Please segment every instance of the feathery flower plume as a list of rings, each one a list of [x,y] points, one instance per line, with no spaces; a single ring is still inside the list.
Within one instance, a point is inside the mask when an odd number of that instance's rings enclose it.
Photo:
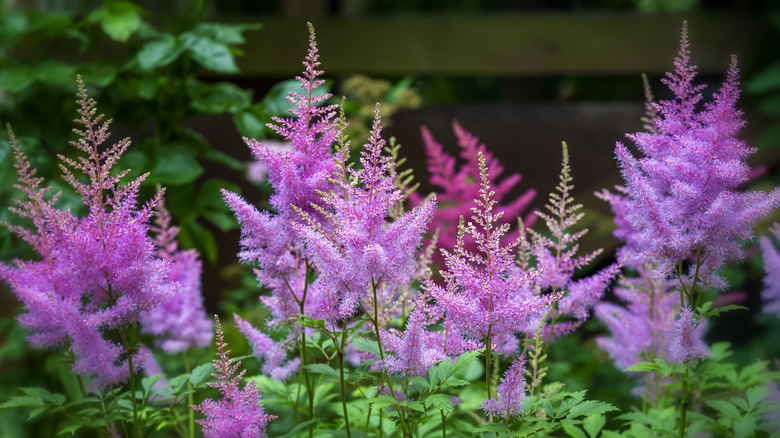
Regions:
[[[203,426],[203,433],[206,438],[266,438],[265,430],[268,423],[276,417],[265,412],[260,402],[260,394],[255,382],[250,380],[241,390],[239,386],[246,370],[242,370],[236,374],[242,361],[235,362],[229,355],[231,350],[226,350],[227,344],[224,340],[219,318],[215,315],[216,337],[219,358],[212,361],[213,365],[217,372],[211,375],[219,381],[215,383],[206,383],[210,387],[218,388],[222,396],[220,400],[205,399],[200,405],[190,405],[191,409],[202,412],[205,418],[195,421]]]
[[[95,101],[88,96],[82,81],[78,77],[78,101],[80,118],[76,121],[84,130],[74,130],[80,138],[72,143],[82,154],[74,158],[60,156],[63,177],[75,190],[89,211],[86,216],[76,217],[69,211],[60,211],[55,205],[59,193],[46,200],[50,188],[41,186],[43,179],[38,176],[10,133],[19,177],[17,187],[27,198],[18,202],[12,211],[32,222],[32,229],[4,224],[31,246],[41,256],[39,261],[15,261],[13,266],[0,265],[0,276],[24,304],[26,312],[18,317],[20,324],[32,332],[28,339],[33,345],[51,348],[67,345],[75,357],[73,372],[94,377],[89,387],[95,391],[124,381],[141,366],[149,351],[144,346],[121,345],[104,337],[104,333],[116,331],[137,322],[141,312],[150,310],[178,291],[179,285],[168,280],[169,262],[154,256],[155,245],[148,235],[150,218],[162,192],[139,209],[137,205],[138,190],[146,174],[128,183],[121,182],[130,170],[112,173],[113,167],[130,144],[129,138],[122,140],[105,150],[99,147],[108,139],[110,120],[101,122],[103,115],[96,115]],[[84,174],[86,181],[77,177],[76,172]]]
[[[481,185],[479,197],[474,200],[473,221],[465,222],[462,218],[459,226],[457,243],[453,252],[442,250],[447,268],[442,272],[445,282],[444,288],[430,281],[424,285],[446,313],[446,320],[451,322],[464,336],[487,342],[520,332],[526,327],[531,319],[544,313],[548,305],[559,298],[559,294],[535,295],[531,289],[535,272],[518,272],[514,263],[518,240],[505,246],[500,241],[507,232],[510,225],[499,222],[503,212],[493,212],[496,204],[484,156],[478,153]],[[478,250],[474,253],[466,249],[463,242],[466,234],[473,238]]]
[[[710,356],[706,345],[697,334],[697,328],[698,324],[694,315],[694,310],[690,307],[684,307],[679,315],[671,350],[671,359],[679,363],[697,360],[706,358]]]
[[[163,351],[170,352],[181,352],[193,347],[206,347],[212,340],[212,322],[206,317],[201,290],[201,281],[202,267],[197,249],[179,250],[175,238],[180,229],[171,224],[171,217],[161,198],[157,206],[157,215],[152,230],[156,235],[157,257],[170,262],[169,282],[178,282],[181,288],[179,293],[166,299],[158,306],[141,314],[142,331],[157,336],[156,342]]]
[[[233,316],[239,330],[249,341],[252,347],[255,356],[264,360],[262,372],[274,379],[283,380],[287,379],[290,375],[298,370],[300,358],[296,358],[284,363],[287,358],[287,346],[293,339],[277,342],[257,329],[234,313]]]
[[[626,185],[626,219],[638,235],[632,242],[644,261],[652,265],[657,277],[670,276],[676,265],[683,261],[691,261],[694,269],[699,255],[699,276],[705,285],[723,288],[726,283],[713,272],[727,262],[743,256],[739,241],[752,238],[752,225],[780,203],[780,192],[739,192],[739,188],[748,178],[750,169],[744,160],[756,150],[736,137],[744,122],[736,104],[740,93],[736,58],[732,57],[726,79],[711,101],[701,105],[703,85],[693,85],[697,67],[691,65],[687,29],[684,25],[679,53],[675,60],[675,68],[663,81],[674,95],[674,99],[651,104],[657,113],[652,120],[653,131],[628,135],[644,157],[635,158],[622,143],[617,142],[616,153]]]
[[[349,146],[342,141],[337,152],[337,171],[331,180],[338,188],[322,195],[324,206],[320,211],[329,219],[326,226],[304,211],[299,211],[307,224],[294,224],[295,228],[305,237],[308,253],[314,261],[322,291],[333,300],[338,300],[338,319],[351,317],[361,304],[369,310],[373,298],[366,299],[367,293],[381,285],[390,290],[407,284],[417,268],[415,257],[422,235],[436,205],[435,196],[389,223],[388,219],[392,208],[403,199],[402,193],[395,185],[395,165],[392,157],[382,153],[385,143],[381,136],[380,108],[377,104],[371,133],[360,159],[361,169],[356,169],[347,163]]]
[[[431,332],[427,331],[430,322],[424,309],[418,307],[408,316],[406,328],[401,337],[396,331],[382,337],[386,351],[392,352],[385,360],[385,366],[388,371],[394,373],[407,373],[419,376],[423,376],[427,373],[431,366],[445,359],[445,355],[442,350],[437,344],[439,332]]]
[[[523,410],[523,401],[526,397],[526,389],[524,376],[526,359],[524,354],[514,360],[509,368],[505,373],[497,387],[497,397],[488,399],[483,401],[481,408],[486,414],[495,415],[499,415],[503,417],[516,416],[521,414]]]
[[[468,220],[472,218],[471,202],[479,196],[480,184],[480,173],[478,156],[481,152],[485,158],[491,185],[495,190],[496,210],[502,212],[501,223],[508,223],[518,217],[527,209],[536,195],[536,191],[532,189],[527,190],[521,195],[507,204],[501,204],[502,200],[521,180],[520,174],[514,173],[497,182],[504,169],[497,159],[478,138],[463,128],[457,121],[453,119],[453,129],[459,149],[459,155],[463,162],[456,170],[456,158],[444,151],[444,147],[435,139],[427,127],[421,126],[421,132],[427,158],[427,164],[430,175],[430,183],[438,188],[437,197],[439,201],[439,208],[434,212],[430,229],[440,231],[437,246],[451,252],[456,244],[456,232],[459,219],[462,215]],[[409,195],[411,205],[420,205],[426,198],[415,192]],[[523,221],[526,227],[532,226],[536,218],[535,214],[528,214]],[[514,231],[505,235],[502,243],[508,243],[516,239],[518,234]],[[474,251],[474,242],[466,235],[466,248]],[[436,253],[435,260],[439,265],[443,265],[443,259]]]
[[[761,236],[760,241],[764,262],[765,276],[763,280],[764,288],[761,292],[761,296],[763,300],[763,311],[780,316],[780,254],[770,238],[767,236]],[[776,239],[780,240],[780,224],[774,223],[770,230]]]

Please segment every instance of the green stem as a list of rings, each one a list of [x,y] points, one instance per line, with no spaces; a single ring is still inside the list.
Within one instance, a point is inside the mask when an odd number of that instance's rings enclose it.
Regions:
[[[445,423],[446,419],[446,415],[445,415],[443,410],[440,410],[441,419],[442,425],[442,438],[446,438],[446,425]]]
[[[194,410],[190,408],[188,411],[188,434],[189,438],[194,438],[195,430],[194,414]],[[194,406],[194,396],[192,382],[188,378],[187,383],[189,392],[187,398],[188,402],[188,406]],[[188,374],[191,373],[191,369],[186,350],[182,353],[185,370]]]
[[[491,380],[492,375],[491,371],[492,359],[492,340],[491,336],[492,326],[490,326],[485,340],[485,364],[486,386],[487,397],[488,399],[492,398],[491,384]]]
[[[131,394],[131,400],[133,412],[133,419],[138,438],[143,436],[141,425],[139,421],[138,410],[136,396],[136,389],[133,362],[133,358],[130,341],[124,331],[124,328],[120,325],[118,328],[118,332],[125,348],[128,360],[129,374],[129,383]]]
[[[343,325],[341,346],[338,348],[338,352],[340,371],[340,385],[342,404],[347,438],[351,438],[351,433],[348,414],[346,396],[346,384],[344,372],[344,351],[346,344],[347,320],[345,317]]]
[[[687,424],[687,411],[689,406],[688,393],[688,384],[689,366],[689,362],[687,359],[684,363],[684,372],[682,382],[682,389],[680,409],[679,438],[684,438]]]

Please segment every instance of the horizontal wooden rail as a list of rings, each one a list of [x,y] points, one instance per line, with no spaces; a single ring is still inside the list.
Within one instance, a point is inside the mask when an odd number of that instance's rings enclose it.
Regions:
[[[698,13],[690,16],[601,13],[575,14],[535,13],[473,16],[450,15],[336,18],[315,17],[310,20],[315,26],[324,69],[330,74],[363,73],[374,75],[399,75],[416,74],[536,76],[578,74],[591,75],[660,74],[669,69],[677,50],[682,22],[688,19],[693,60],[703,73],[722,73],[728,64],[731,53],[746,57],[768,27],[758,15],[706,14]],[[246,55],[238,60],[243,74],[250,76],[287,76],[301,71],[301,61],[306,54],[307,30],[304,18],[270,17],[244,17],[230,21],[261,22],[264,28],[247,34]]]

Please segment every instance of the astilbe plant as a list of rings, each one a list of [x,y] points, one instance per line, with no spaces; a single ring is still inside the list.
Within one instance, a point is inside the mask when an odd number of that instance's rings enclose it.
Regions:
[[[473,221],[465,222],[462,218],[458,230],[457,243],[452,253],[442,249],[447,269],[441,272],[446,284],[442,286],[428,280],[425,286],[445,313],[445,321],[456,327],[463,336],[483,342],[485,347],[486,380],[488,398],[492,397],[490,381],[493,344],[498,341],[506,343],[506,338],[514,339],[515,334],[522,332],[532,319],[544,313],[552,302],[560,298],[560,294],[535,295],[532,290],[533,278],[538,272],[521,272],[516,268],[515,258],[519,240],[506,245],[501,243],[502,238],[507,232],[510,225],[498,223],[503,212],[494,212],[495,200],[484,156],[479,153],[480,181],[480,196],[474,200]],[[476,242],[477,252],[471,252],[464,247],[464,237],[468,233]]]
[[[500,223],[512,223],[528,209],[536,194],[535,189],[528,189],[516,198],[504,204],[503,201],[522,179],[518,172],[499,179],[505,169],[498,160],[477,137],[462,127],[457,120],[453,120],[452,125],[462,163],[457,167],[456,157],[448,154],[425,125],[420,128],[427,159],[427,167],[430,174],[429,183],[435,187],[439,204],[432,218],[430,229],[439,231],[439,237],[436,242],[437,247],[451,251],[455,248],[458,223],[461,216],[468,220],[472,218],[471,202],[479,196],[480,184],[480,173],[478,157],[480,152],[485,158],[491,185],[495,190],[496,210],[502,212]],[[416,191],[408,195],[411,205],[420,205],[426,199]],[[519,232],[515,230],[506,234],[502,243],[509,243],[517,238]],[[523,226],[530,227],[535,221],[536,215],[529,213],[523,220]],[[466,248],[474,251],[474,243],[469,236],[464,236]],[[443,260],[439,254],[434,254],[434,262],[443,267]]]
[[[157,306],[141,314],[142,332],[153,335],[157,346],[168,353],[183,352],[191,348],[208,346],[212,338],[212,322],[206,317],[201,289],[202,264],[196,249],[181,250],[175,238],[180,229],[170,223],[172,219],[161,198],[157,206],[157,213],[152,231],[155,235],[156,253],[157,257],[170,262],[169,281],[180,284],[180,292],[166,299]]]
[[[764,288],[761,293],[763,301],[763,311],[780,317],[780,253],[772,242],[769,236],[761,236],[760,243],[765,266]],[[775,239],[780,239],[780,224],[775,223],[770,230]]]
[[[50,348],[65,346],[72,353],[74,373],[90,377],[90,388],[96,391],[124,382],[139,370],[149,352],[132,334],[142,312],[152,309],[179,291],[179,284],[167,279],[171,262],[155,257],[155,244],[148,235],[150,218],[162,192],[142,207],[138,207],[138,190],[146,174],[128,183],[121,182],[129,171],[112,172],[113,167],[131,143],[126,138],[103,150],[101,146],[108,138],[110,120],[102,121],[102,115],[96,115],[95,101],[89,97],[79,77],[78,111],[81,117],[76,121],[83,128],[75,130],[79,139],[71,143],[81,154],[74,158],[60,156],[63,177],[81,198],[88,213],[80,218],[70,211],[59,210],[56,205],[59,194],[48,197],[49,188],[45,186],[10,134],[20,180],[16,186],[27,199],[18,201],[12,211],[32,222],[32,228],[4,224],[33,247],[41,259],[32,261],[16,260],[13,266],[0,266],[0,276],[24,305],[26,312],[18,317],[20,324],[32,332],[27,340],[33,345]],[[118,334],[121,344],[107,337],[109,332]],[[77,172],[82,172],[85,178],[78,177]]]
[[[246,370],[237,371],[241,365],[241,361],[235,361],[229,355],[231,351],[226,349],[227,346],[218,317],[215,314],[217,351],[218,359],[213,359],[213,365],[217,372],[211,375],[219,382],[206,384],[212,387],[219,389],[221,398],[217,400],[206,399],[199,405],[190,406],[191,409],[201,412],[205,418],[196,421],[203,426],[203,433],[206,438],[262,438],[266,437],[265,429],[267,424],[276,417],[265,412],[260,402],[260,394],[255,382],[251,381],[240,388],[240,383]]]

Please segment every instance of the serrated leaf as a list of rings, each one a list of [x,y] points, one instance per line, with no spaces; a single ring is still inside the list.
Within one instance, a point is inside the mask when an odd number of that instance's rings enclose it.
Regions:
[[[566,418],[572,419],[581,416],[589,416],[595,414],[599,414],[620,409],[608,403],[599,401],[587,400],[573,407],[569,412]]]
[[[735,438],[747,438],[753,436],[757,428],[757,418],[752,415],[749,415],[744,417],[740,418],[735,421],[733,426],[735,434]]]
[[[399,404],[395,399],[387,395],[380,395],[369,400],[373,410],[374,409],[380,409],[389,406],[393,406]]]
[[[505,433],[509,431],[505,425],[501,422],[494,422],[481,425],[474,430],[474,432],[482,432]]]
[[[408,382],[410,389],[424,390],[431,391],[431,386],[427,380],[419,376],[410,376]]]
[[[193,369],[189,375],[188,379],[193,386],[196,387],[208,376],[213,372],[214,369],[211,363],[206,363],[198,366]]]
[[[61,429],[57,432],[57,435],[61,435],[68,434],[75,435],[75,432],[81,429],[85,425],[81,424],[71,424]]]
[[[763,385],[759,385],[747,389],[746,394],[746,399],[748,406],[747,410],[751,410],[755,408],[758,404],[768,396],[769,392],[769,388]]]
[[[152,387],[156,383],[165,376],[161,373],[153,376],[148,377],[144,377],[141,382],[144,392],[149,392]]]
[[[144,11],[139,6],[127,1],[114,1],[110,2],[106,2],[103,7],[93,12],[89,17],[90,21],[97,21],[106,34],[116,41],[125,42],[135,32],[140,28],[141,22],[141,18],[140,13]]]
[[[183,44],[194,60],[201,66],[209,70],[219,73],[235,73],[239,71],[232,54],[228,46],[222,43],[194,34],[190,32],[186,32],[180,36]]]
[[[449,395],[443,394],[437,393],[439,394],[432,394],[427,397],[423,401],[426,407],[434,407],[435,409],[442,410],[447,414],[454,410],[454,406],[451,398]]]
[[[374,355],[379,356],[380,354],[378,344],[374,341],[362,338],[357,338],[352,341],[352,345],[358,350],[374,354]]]
[[[150,174],[149,181],[158,182],[166,186],[175,185],[182,185],[191,183],[205,171],[199,163],[194,152],[189,148],[183,145],[174,145],[168,147],[162,148],[159,153],[156,165]]]
[[[44,406],[44,401],[38,397],[24,396],[16,396],[0,405],[0,409],[19,407],[37,407]]]
[[[651,362],[640,362],[636,364],[628,367],[623,371],[646,372],[660,372],[661,369],[660,366],[655,363]]]
[[[442,388],[452,387],[453,388],[465,386],[467,386],[471,384],[472,383],[467,380],[458,378],[449,378],[443,383]]]
[[[589,416],[588,416],[583,420],[582,425],[584,429],[588,434],[592,438],[597,438],[600,432],[606,424],[606,419],[604,415],[600,414],[594,414]]]
[[[711,400],[706,402],[706,404],[719,412],[729,418],[734,419],[740,418],[741,414],[739,410],[733,403],[723,400]]]
[[[404,401],[401,405],[406,407],[406,408],[420,412],[425,412],[424,404],[418,401]]]
[[[21,391],[32,397],[36,397],[41,399],[45,401],[58,406],[66,402],[66,397],[62,394],[49,392],[47,389],[39,387],[27,387],[25,388],[21,388]]]

